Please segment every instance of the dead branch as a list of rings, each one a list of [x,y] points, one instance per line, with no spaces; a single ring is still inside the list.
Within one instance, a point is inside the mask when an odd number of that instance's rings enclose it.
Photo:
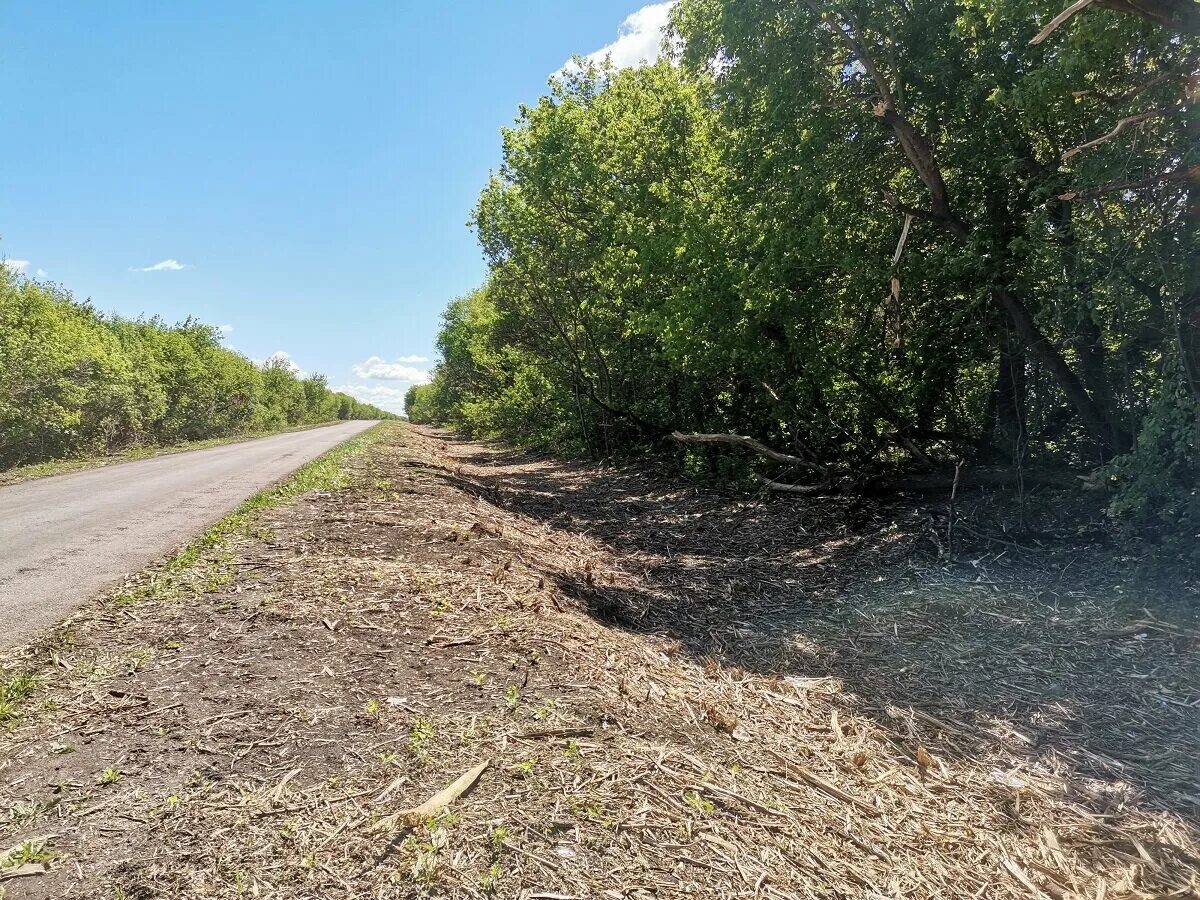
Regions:
[[[671,438],[679,443],[696,444],[711,444],[716,443],[727,444],[743,448],[766,458],[794,467],[807,469],[827,476],[827,470],[821,466],[793,455],[783,453],[771,448],[751,437],[733,434],[685,434],[677,431],[672,433]]]
[[[1182,167],[1142,179],[1111,182],[1078,191],[1073,191],[1058,195],[1058,199],[1065,201],[1080,201],[1093,199],[1108,193],[1119,191],[1134,191],[1174,182],[1200,179],[1200,165],[1184,168]]]
[[[914,215],[908,212],[905,217],[905,221],[892,261],[892,269],[895,270],[898,266],[909,235]]]
[[[828,489],[831,483],[828,478],[824,478],[819,482],[810,485],[788,484],[756,474],[755,479],[763,485],[766,490],[776,492],[799,494],[809,494],[818,492]]]
[[[1110,131],[1099,137],[1070,149],[1063,154],[1063,160],[1067,161],[1077,155],[1109,141],[1118,136],[1127,129],[1140,124],[1167,116],[1170,111],[1156,109],[1120,119]]]
[[[1062,25],[1076,14],[1091,4],[1095,0],[1077,0],[1058,14],[1030,41],[1031,46],[1040,44]]]
[[[1200,15],[1197,11],[1197,4],[1191,0],[1077,0],[1056,16],[1029,42],[1033,45],[1041,43],[1072,17],[1095,1],[1101,7],[1123,13],[1135,15],[1179,32],[1194,33],[1200,32]]]

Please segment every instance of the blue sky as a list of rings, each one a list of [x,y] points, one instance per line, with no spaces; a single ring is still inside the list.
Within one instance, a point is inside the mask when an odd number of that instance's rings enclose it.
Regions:
[[[403,391],[429,367],[439,316],[447,301],[481,283],[485,265],[466,222],[478,192],[500,160],[499,129],[545,90],[546,79],[573,55],[611,52],[617,64],[635,64],[654,53],[668,3],[642,7],[638,0],[468,0],[451,3],[351,0],[161,2],[4,0],[0,5],[0,109],[4,110],[5,140],[0,156],[0,257],[27,276],[55,281],[105,311],[178,320],[190,315],[228,328],[226,343],[256,360],[283,351],[305,370],[325,372],[332,385],[396,410]]]

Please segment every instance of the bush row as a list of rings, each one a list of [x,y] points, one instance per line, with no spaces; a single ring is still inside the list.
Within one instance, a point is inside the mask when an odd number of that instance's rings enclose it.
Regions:
[[[101,314],[63,289],[21,277],[0,264],[0,469],[81,454],[114,452],[140,445],[161,445],[272,430],[341,419],[389,418],[386,412],[329,389],[323,375],[299,377],[287,359],[273,359],[260,366],[222,345],[217,329],[192,319],[171,326],[157,319],[135,320]]]

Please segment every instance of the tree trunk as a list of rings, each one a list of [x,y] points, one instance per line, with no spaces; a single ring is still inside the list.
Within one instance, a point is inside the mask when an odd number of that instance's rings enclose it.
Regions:
[[[1108,418],[1103,410],[1091,397],[1077,374],[1072,370],[1059,350],[1053,346],[1042,332],[1021,300],[1004,288],[997,288],[992,291],[992,297],[1010,318],[1018,336],[1043,363],[1080,417],[1089,433],[1115,454],[1126,452],[1132,444],[1131,436]]]
[[[1000,344],[996,385],[993,401],[994,407],[994,416],[991,420],[995,436],[996,445],[1004,452],[1005,461],[1015,465],[1021,462],[1025,454],[1027,428],[1026,415],[1027,381],[1026,369],[1027,361],[1024,345],[1007,333]]]
[[[962,241],[970,238],[972,226],[961,218],[956,211],[931,143],[896,105],[894,96],[883,73],[876,65],[860,39],[858,20],[824,12],[815,0],[806,0],[808,5],[854,53],[877,88],[880,99],[873,107],[873,115],[891,130],[910,166],[927,188],[931,210],[917,210],[899,205],[892,196],[892,204],[898,211],[934,222]],[[1131,438],[1120,428],[1094,399],[1058,349],[1044,335],[1022,300],[1003,288],[994,288],[992,298],[1010,318],[1019,337],[1034,355],[1042,359],[1093,438],[1115,453],[1125,452],[1132,444]],[[1173,9],[1176,0],[1112,0],[1112,2],[1171,4]],[[1079,195],[1064,195],[1063,199],[1069,200]],[[1177,0],[1182,4],[1192,0]]]
[[[1072,345],[1079,364],[1080,376],[1088,392],[1111,424],[1115,422],[1114,398],[1101,330],[1094,317],[1095,301],[1091,283],[1080,260],[1080,252],[1073,217],[1073,203],[1060,200],[1058,220],[1055,224],[1061,249],[1063,271],[1070,294],[1071,309],[1074,320]]]
[[[1176,321],[1177,338],[1182,367],[1200,416],[1200,249],[1197,245],[1200,240],[1200,176],[1194,175],[1187,181],[1186,205],[1183,221],[1183,241],[1188,252],[1185,257],[1184,287],[1179,302]],[[1192,118],[1187,131],[1195,146],[1200,140],[1200,119],[1192,109]]]

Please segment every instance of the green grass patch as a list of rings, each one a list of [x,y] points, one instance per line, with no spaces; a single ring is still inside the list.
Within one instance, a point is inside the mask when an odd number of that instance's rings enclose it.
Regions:
[[[11,722],[18,717],[21,707],[35,691],[37,686],[37,680],[35,676],[28,674],[21,674],[10,676],[0,670],[0,724]]]
[[[25,841],[5,851],[0,851],[0,876],[7,871],[15,870],[26,864],[38,864],[47,865],[57,857],[54,853],[46,849],[46,838],[38,838],[29,841]]]

